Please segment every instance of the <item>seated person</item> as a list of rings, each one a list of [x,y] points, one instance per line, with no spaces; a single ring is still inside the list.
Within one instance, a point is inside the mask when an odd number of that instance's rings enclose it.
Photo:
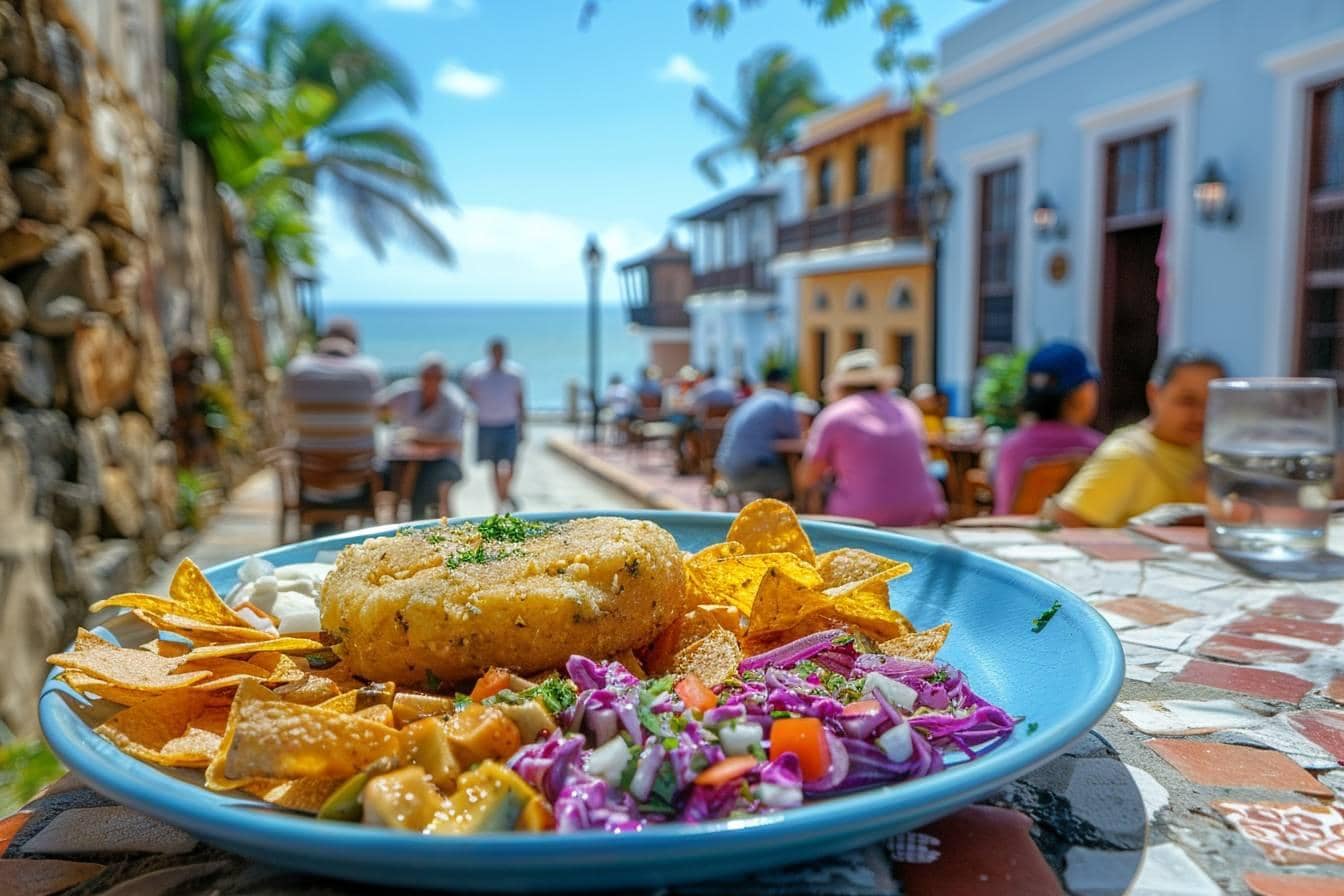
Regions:
[[[1030,358],[1026,371],[1026,389],[1022,408],[1031,419],[1006,437],[999,448],[994,475],[994,514],[999,515],[1011,513],[1014,500],[1024,470],[1030,462],[1073,454],[1090,455],[1101,443],[1105,436],[1090,427],[1098,408],[1098,376],[1082,350],[1068,343],[1058,342],[1044,345]]]
[[[451,487],[463,478],[461,463],[462,437],[467,401],[459,387],[445,381],[447,363],[440,355],[431,352],[421,359],[418,376],[393,383],[378,396],[378,404],[395,428],[389,470],[390,487],[398,490],[409,463],[419,464],[411,496],[412,516],[452,516],[450,497]]]
[[[773,368],[766,372],[763,386],[729,415],[714,461],[715,469],[723,476],[729,493],[748,492],[787,500],[792,491],[790,471],[786,462],[773,448],[775,440],[800,438],[801,432],[793,401],[786,391],[789,379],[786,370]]]
[[[837,398],[819,413],[811,429],[795,483],[800,490],[817,486],[829,475],[834,477],[834,486],[826,497],[825,510],[829,514],[865,519],[882,526],[913,526],[937,522],[946,516],[946,507],[937,485],[926,469],[926,440],[922,415],[912,401],[889,394],[899,381],[900,368],[882,368],[879,354],[873,349],[859,349],[840,356],[825,384],[827,394]]]
[[[948,416],[948,399],[933,385],[925,383],[917,386],[912,390],[909,397],[921,411],[927,434],[930,440],[941,440],[945,435],[944,419]]]
[[[627,422],[637,415],[636,408],[637,397],[635,391],[628,385],[624,383],[620,374],[613,374],[610,378],[609,383],[603,398],[603,406],[610,411],[612,421]]]
[[[662,371],[658,366],[650,365],[641,372],[641,377],[635,388],[639,406],[642,410],[660,410],[663,400],[664,388],[662,382]]]
[[[382,375],[375,362],[358,354],[358,329],[349,318],[332,317],[312,353],[297,356],[286,366],[281,393],[292,424],[287,444],[299,455],[301,471],[304,456],[320,457],[339,466],[348,462],[352,482],[374,468],[375,395],[382,386]],[[303,498],[306,503],[358,510],[372,505],[367,481],[341,488],[303,488]],[[334,523],[314,524],[314,537],[335,533],[338,528]]]
[[[1159,363],[1146,386],[1150,415],[1140,423],[1118,429],[1108,437],[1055,500],[1048,514],[1063,526],[1120,527],[1129,519],[1164,503],[1204,502],[1203,427],[1210,382],[1226,374],[1222,362],[1211,356],[1185,350]]]
[[[735,389],[731,381],[719,377],[715,368],[709,368],[702,379],[688,390],[682,398],[682,413],[669,418],[676,423],[677,429],[674,441],[678,471],[682,473],[694,473],[702,461],[697,433],[703,428],[702,423],[711,416],[726,416],[726,411],[736,404],[737,398]]]

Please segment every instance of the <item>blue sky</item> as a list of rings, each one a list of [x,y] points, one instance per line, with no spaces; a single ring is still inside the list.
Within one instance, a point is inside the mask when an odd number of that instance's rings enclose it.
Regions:
[[[864,96],[883,84],[871,61],[879,37],[864,13],[839,26],[824,29],[801,0],[769,0],[744,13],[724,37],[691,30],[687,0],[602,0],[600,12],[586,31],[576,27],[582,0],[349,0],[341,7],[408,63],[420,90],[420,109],[410,121],[430,145],[460,212],[432,211],[458,253],[458,265],[450,270],[396,249],[382,265],[357,243],[334,207],[323,202],[318,219],[324,236],[324,294],[330,301],[574,301],[585,294],[578,258],[586,234],[594,231],[614,262],[659,243],[672,216],[717,192],[691,167],[694,154],[719,139],[720,134],[691,108],[692,86],[701,82],[723,100],[732,101],[737,63],[762,46],[785,43],[816,62],[830,97],[846,101]],[[938,32],[983,7],[967,0],[917,0],[924,31],[916,44],[932,48]],[[286,4],[297,18],[334,4],[306,1]],[[390,105],[370,110],[370,119],[404,118]],[[603,300],[616,301],[614,281],[607,276]],[[748,168],[732,172],[732,183],[747,179]]]

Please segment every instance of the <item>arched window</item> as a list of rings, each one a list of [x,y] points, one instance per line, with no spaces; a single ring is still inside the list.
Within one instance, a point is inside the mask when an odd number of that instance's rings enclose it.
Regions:
[[[865,292],[860,288],[856,287],[850,293],[848,297],[847,306],[850,310],[865,310],[868,306],[868,300]]]
[[[889,309],[895,311],[910,310],[914,304],[913,296],[908,283],[901,282],[896,284],[892,289],[888,301]]]
[[[813,309],[819,311],[824,311],[828,309],[830,304],[828,295],[823,291],[819,291],[815,293],[813,300]]]

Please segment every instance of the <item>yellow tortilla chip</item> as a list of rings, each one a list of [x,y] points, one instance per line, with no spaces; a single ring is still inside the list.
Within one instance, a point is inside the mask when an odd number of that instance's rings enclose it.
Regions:
[[[798,559],[810,565],[816,562],[816,554],[792,507],[781,501],[769,498],[763,498],[751,502],[741,509],[729,530],[728,539],[742,544],[747,554],[759,554],[785,552],[794,554]]]
[[[224,775],[225,759],[232,741],[240,707],[247,703],[256,702],[279,701],[280,699],[265,687],[253,681],[245,681],[240,684],[231,701],[227,722],[220,746],[205,771],[204,782],[207,788],[214,790],[228,790],[246,787],[260,782],[272,786],[279,782],[267,780],[263,775],[231,780]]]
[[[71,688],[87,696],[93,696],[126,706],[133,706],[155,697],[156,693],[152,691],[137,691],[124,688],[106,682],[99,678],[74,670],[67,670],[59,676]]]
[[[654,675],[664,675],[672,664],[674,656],[687,646],[719,629],[725,629],[740,639],[744,631],[743,618],[740,612],[733,606],[705,604],[696,607],[676,619],[661,632],[644,654],[644,666]]]
[[[169,595],[177,606],[177,612],[183,615],[223,625],[248,627],[247,622],[225,603],[196,564],[189,559],[184,559],[179,565],[169,586]]]
[[[209,764],[220,744],[222,729],[222,714],[217,721],[219,731],[210,730],[208,724],[193,728],[193,723],[207,712],[205,696],[191,691],[179,690],[165,693],[121,711],[96,728],[96,732],[133,757],[162,766],[203,768]]]
[[[828,597],[816,588],[816,582],[800,581],[777,569],[769,569],[762,579],[750,611],[747,632],[749,637],[755,637],[792,628],[804,618],[829,608],[831,603]]]
[[[286,701],[306,705],[320,705],[341,696],[340,686],[330,679],[308,674],[298,681],[275,688],[274,693]],[[351,711],[353,711],[353,698],[351,699]],[[352,695],[358,691],[351,691]]]
[[[721,627],[684,648],[676,655],[671,667],[671,673],[681,676],[694,673],[705,685],[713,687],[736,675],[743,656],[738,640],[732,633]]]
[[[359,689],[353,689],[317,704],[317,708],[333,712],[348,714],[353,714],[356,710],[358,699]]]
[[[247,791],[265,801],[289,810],[315,815],[328,798],[342,785],[343,780],[335,778],[304,778],[290,781],[265,781],[249,786]]]
[[[842,548],[818,555],[815,565],[823,580],[823,589],[829,591],[872,581],[888,581],[911,572],[910,564],[856,548]]]
[[[161,631],[167,631],[191,639],[194,644],[253,642],[272,640],[275,636],[249,626],[241,625],[221,625],[202,621],[174,613],[158,613],[149,610],[135,609],[132,613],[143,622]]]
[[[319,777],[344,779],[374,761],[386,757],[398,758],[402,751],[402,741],[396,729],[359,717],[276,700],[269,691],[251,682],[243,682],[234,700],[223,745],[207,775],[207,787],[223,782],[228,787],[246,786],[259,778],[289,779]]]
[[[141,645],[141,649],[147,650],[160,656],[169,657],[178,657],[187,653],[192,649],[192,645],[181,641],[164,639],[160,638]]]
[[[933,628],[896,637],[878,644],[880,653],[917,660],[932,661],[947,639],[951,629],[951,622],[946,622]]]
[[[890,607],[889,591],[884,581],[869,581],[849,590],[834,599],[831,604],[831,613],[875,640],[883,640],[913,633],[915,628],[904,615]]]
[[[246,642],[212,645],[196,648],[181,658],[182,662],[191,662],[207,658],[230,657],[245,657],[264,652],[279,652],[308,653],[322,650],[324,645],[312,640],[289,637],[284,637],[262,642]]]
[[[64,669],[82,672],[124,689],[139,691],[163,691],[185,687],[209,677],[209,671],[181,673],[175,671],[182,661],[175,658],[161,657],[149,651],[118,647],[81,628],[75,644],[69,652],[47,657],[48,662]]]
[[[728,604],[750,618],[759,587],[767,574],[776,573],[783,575],[809,588],[820,589],[821,579],[815,569],[800,560],[792,553],[781,552],[764,554],[747,554],[698,560],[699,555],[687,563],[688,598],[700,604]]]
[[[353,714],[354,716],[376,722],[389,727],[395,727],[395,718],[391,705],[379,704],[361,709],[357,709]]]

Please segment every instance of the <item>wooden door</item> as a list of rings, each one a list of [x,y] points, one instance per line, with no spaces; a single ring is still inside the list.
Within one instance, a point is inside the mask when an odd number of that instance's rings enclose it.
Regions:
[[[1303,265],[1298,299],[1296,360],[1295,369],[1299,375],[1333,377],[1344,391],[1344,79],[1314,88],[1309,97],[1308,143],[1310,155],[1306,182]]]

